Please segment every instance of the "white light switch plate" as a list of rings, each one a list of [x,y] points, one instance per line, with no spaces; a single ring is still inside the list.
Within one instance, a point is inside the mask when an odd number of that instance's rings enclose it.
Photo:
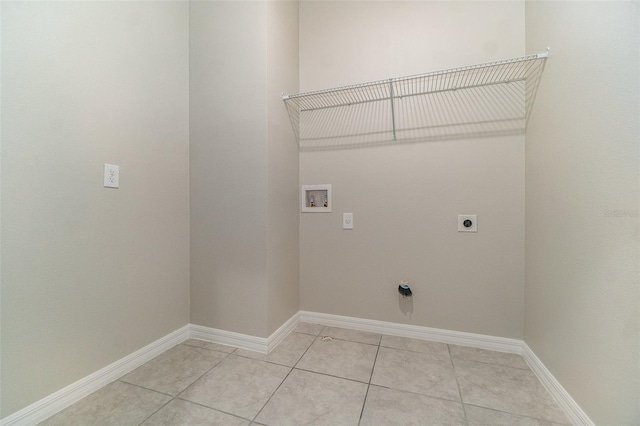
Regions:
[[[353,213],[343,213],[343,229],[353,229]]]
[[[477,215],[458,215],[458,232],[477,232]]]
[[[104,166],[104,187],[109,188],[119,188],[119,166],[105,163]]]

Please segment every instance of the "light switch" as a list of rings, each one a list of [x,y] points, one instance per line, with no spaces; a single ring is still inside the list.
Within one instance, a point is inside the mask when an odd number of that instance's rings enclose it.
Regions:
[[[353,228],[353,213],[343,213],[343,229],[348,230],[354,229]]]

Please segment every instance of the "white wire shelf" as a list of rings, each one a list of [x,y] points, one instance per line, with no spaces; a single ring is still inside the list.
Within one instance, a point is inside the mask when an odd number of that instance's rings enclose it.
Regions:
[[[541,53],[515,58],[417,75],[290,95],[282,94],[300,150],[312,150],[333,149],[401,142],[426,141],[517,134],[525,132],[543,70],[549,53],[549,49]]]

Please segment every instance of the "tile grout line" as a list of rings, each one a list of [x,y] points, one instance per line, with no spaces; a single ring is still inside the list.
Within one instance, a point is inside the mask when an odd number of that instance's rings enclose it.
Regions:
[[[281,366],[289,368],[294,368],[289,365],[267,360],[265,359],[254,358],[240,354],[234,352],[233,354],[236,356],[251,360],[254,360],[266,362],[273,365]],[[296,333],[304,335],[313,337],[313,335],[292,331],[292,333]],[[313,341],[315,341],[318,336],[315,336]],[[246,350],[251,352],[255,352],[257,351]],[[306,349],[303,354],[306,353]],[[296,365],[297,363],[299,361],[296,361]]]
[[[344,338],[335,338],[328,333],[327,336],[339,341],[363,344],[377,347],[372,368],[368,382],[361,381],[305,369],[297,367],[301,361],[318,339],[323,337],[323,332],[330,326],[323,326],[318,334],[303,333],[291,330],[299,334],[313,337],[313,339],[292,367],[274,362],[247,357],[237,354],[238,348],[228,345],[224,345],[234,350],[226,352],[215,349],[193,345],[186,342],[181,342],[187,346],[205,351],[214,352],[225,355],[221,359],[194,380],[175,396],[140,385],[127,382],[121,378],[114,380],[125,384],[170,397],[168,401],[154,411],[138,425],[141,426],[160,411],[175,400],[179,400],[211,410],[232,416],[245,421],[249,421],[251,425],[257,424],[256,419],[270,402],[294,370],[305,371],[312,373],[359,383],[368,384],[362,405],[358,425],[361,423],[366,403],[372,382],[372,377],[374,373],[380,348],[417,353],[441,360],[447,356],[440,356],[426,352],[402,348],[396,348],[382,345],[382,341],[385,334],[377,333],[381,336],[377,344],[366,343]],[[264,362],[282,367],[291,368],[286,376],[271,394],[265,403],[251,420],[246,418],[195,402],[191,401],[180,396],[193,386],[230,356],[232,355],[246,359]],[[463,357],[453,356],[451,345],[445,343],[447,347],[448,357],[450,361],[458,390],[459,401],[451,400],[441,397],[426,395],[420,393],[396,389],[392,387],[380,386],[384,388],[450,402],[458,402],[462,405],[465,422],[468,426],[469,420],[466,410],[466,405],[527,419],[542,421],[549,421],[544,419],[483,406],[475,404],[464,404],[454,360],[462,362],[472,362],[507,369],[531,371],[530,368],[521,368],[509,365],[504,365],[489,361]]]
[[[365,397],[362,404],[361,412],[359,417],[358,426],[360,426],[366,403],[368,397],[368,393],[370,389],[371,385],[372,378],[375,367],[377,361],[377,357],[380,349],[381,339],[382,341],[382,335],[380,335],[380,338],[377,346],[376,355],[375,355],[369,380],[367,385],[367,389],[365,395]]]
[[[404,348],[400,348],[388,346],[381,346],[381,348],[389,349],[408,352],[413,353],[421,354],[431,358],[446,359],[448,358],[451,359],[451,356],[439,355],[423,351],[413,350]]]
[[[140,426],[150,419],[154,415],[173,401],[178,398],[179,395],[185,391],[194,384],[207,374],[224,360],[227,359],[230,354],[231,353],[227,353],[226,356],[216,363],[196,379],[188,385],[181,391],[174,396],[162,393],[163,392],[154,391],[171,397],[171,399],[144,419],[138,426]],[[152,390],[141,386],[138,387],[145,389]],[[124,383],[129,383],[127,382],[121,381]],[[138,385],[131,384],[131,385],[138,386]]]
[[[301,371],[314,374],[321,375],[328,377],[340,379],[355,383],[363,384],[367,384],[369,383],[363,381],[350,378],[346,378],[342,376],[338,376],[326,373],[310,370],[303,368],[296,367],[295,370]]]
[[[365,382],[299,368],[297,366],[316,341],[323,336],[323,332],[328,326],[324,326],[318,334],[304,333],[292,331],[301,334],[313,337],[313,341],[305,350],[292,367],[274,362],[265,360],[261,360],[274,365],[289,367],[290,370],[283,380],[274,391],[252,420],[219,410],[178,397],[183,392],[198,381],[221,362],[229,356],[237,352],[237,347],[229,353],[209,348],[205,348],[195,345],[184,344],[194,347],[226,354],[224,358],[213,366],[181,392],[149,416],[143,423],[175,399],[178,399],[201,406],[208,409],[231,415],[237,418],[250,421],[251,424],[255,424],[257,418],[275,395],[294,369],[341,379],[348,380],[358,383],[365,383]],[[349,342],[365,344],[377,347],[375,356],[369,380],[367,383],[367,388],[362,406],[358,424],[361,422],[369,392],[377,358],[381,347],[392,349],[424,354],[436,358],[445,358],[437,355],[421,351],[402,348],[396,348],[389,346],[382,346],[382,340],[383,334],[380,334],[380,338],[377,344],[360,342],[350,339],[330,336],[332,339]],[[450,345],[446,344],[447,346],[448,357],[454,371],[454,375],[458,389],[459,401],[462,407],[466,422],[468,423],[465,405],[462,400],[461,391],[454,365]],[[443,398],[407,391],[413,394],[446,401],[459,402]],[[481,363],[501,367],[518,368],[489,362],[475,361]],[[172,396],[140,386],[139,387],[165,395]],[[236,353],[236,356],[248,359],[252,359]],[[517,414],[491,409],[508,414],[518,415]],[[522,417],[535,418],[527,416],[517,415]],[[395,388],[387,388],[393,390]],[[487,407],[479,407],[490,409]],[[130,384],[136,386],[135,384]]]
[[[555,423],[553,421],[546,418],[536,417],[520,413],[502,410],[488,406],[463,402],[462,400],[460,387],[458,382],[458,386],[463,407],[466,417],[466,405],[497,412],[517,417],[530,419],[538,421]],[[454,360],[464,363],[471,363],[480,364],[502,369],[511,370],[516,370],[522,372],[529,372],[535,376],[535,373],[529,368],[523,368],[477,360],[472,358],[454,357],[452,354],[451,359],[454,366],[454,375],[455,373],[455,365]],[[536,377],[536,382],[540,380]],[[457,382],[457,373],[455,376]]]
[[[172,398],[156,410],[153,412],[141,422],[137,425],[140,426],[142,425],[147,421],[154,415],[165,407],[176,398],[174,397],[172,397]]]
[[[380,337],[377,344],[363,342],[343,337],[334,337],[326,328],[334,328],[329,326],[322,326],[318,334],[304,333],[291,330],[302,336],[308,336],[312,338],[311,342],[293,364],[293,366],[270,361],[251,358],[238,354],[238,348],[228,345],[222,345],[232,350],[228,352],[185,342],[180,343],[197,351],[221,354],[222,358],[188,384],[174,396],[170,394],[127,381],[122,377],[115,380],[121,383],[168,397],[170,399],[144,419],[139,425],[142,425],[173,402],[177,400],[231,416],[257,425],[257,418],[270,402],[294,370],[305,371],[311,373],[368,385],[361,408],[358,426],[361,423],[368,397],[379,354],[380,348],[424,355],[430,358],[437,359],[444,361],[445,355],[439,355],[414,349],[392,347],[382,343],[386,334],[377,333]],[[215,368],[219,367],[221,363],[230,357],[230,355],[249,360],[260,361],[281,367],[290,368],[286,376],[270,395],[268,399],[253,418],[253,420],[180,397],[200,381]],[[297,367],[316,342],[324,336],[329,337],[333,340],[377,347],[368,382],[333,375]],[[507,370],[533,372],[527,367],[519,367],[496,362],[493,357],[478,359],[471,355],[459,354],[453,356],[457,345],[442,343],[447,345],[447,352],[458,390],[459,400],[450,400],[445,398],[379,385],[374,385],[387,389],[450,402],[457,402],[462,405],[465,424],[469,424],[470,420],[466,410],[466,405],[520,418],[541,421],[549,421],[548,419],[502,410],[478,404],[465,404],[462,398],[461,387],[455,365],[460,364],[461,369],[466,362]],[[489,352],[500,352],[480,349]],[[415,340],[410,338],[405,339]]]
[[[462,403],[458,400],[448,399],[443,397],[424,394],[413,391],[394,388],[387,386],[376,384],[375,386],[381,388],[395,391],[403,393],[407,393],[413,395],[430,399],[435,399],[441,401],[458,403]],[[483,408],[485,407],[480,407]]]
[[[451,352],[451,349],[449,344],[447,344],[447,348],[448,350],[454,376],[458,390],[458,394],[460,399],[460,403],[462,407],[465,420],[468,426],[469,420],[466,411],[465,405],[463,401],[460,386],[456,372],[455,366]]]
[[[214,411],[226,414],[242,420],[245,420],[251,422],[251,420],[243,417],[236,414],[215,408],[196,402],[185,399],[178,396],[177,395],[174,399],[174,400],[178,400],[201,407]]]
[[[251,421],[251,424],[255,423],[257,418],[278,391],[282,385],[287,379],[294,370],[297,365],[307,352],[316,340],[318,336],[315,337],[311,343],[300,357],[294,364],[290,369],[290,370],[282,381],[269,397],[268,399]],[[280,364],[275,364],[278,365]]]
[[[117,379],[116,381],[132,386],[149,391],[173,398],[174,398],[174,396],[170,394],[153,389],[137,384],[128,382],[121,379]],[[105,387],[98,389],[100,390],[104,389],[106,386]]]
[[[221,362],[233,355],[239,358],[248,359],[255,361],[262,361],[254,359],[245,357],[241,355],[236,355],[235,353],[239,348],[234,348],[233,352],[227,353],[227,356],[222,359],[212,367],[205,373],[188,386],[174,398],[183,401],[203,407],[229,415],[239,419],[248,421],[250,426],[254,423],[255,417],[258,417],[258,415],[264,406],[263,406],[253,419],[249,419],[245,417],[240,416],[236,414],[221,410],[193,401],[184,398],[180,398],[180,395],[184,393],[188,389],[199,381],[205,376],[212,370],[218,366]],[[279,364],[271,363],[269,364],[277,365],[281,367],[285,367]],[[265,405],[271,400],[270,396],[269,399]],[[288,378],[291,372],[290,371],[287,375]],[[214,350],[213,348],[208,350]]]
[[[239,419],[249,421],[251,425],[255,422],[251,419],[245,418],[236,414],[215,408],[193,401],[180,397],[185,391],[199,381],[212,370],[216,367],[223,361],[230,357],[232,355],[246,359],[250,359],[252,358],[243,357],[234,353],[239,349],[235,346],[233,351],[229,353],[217,351],[213,349],[203,348],[205,349],[222,353],[226,354],[226,356],[213,366],[209,369],[197,379],[188,386],[172,399],[173,400],[177,399],[196,405],[215,411],[229,415]],[[271,364],[276,365],[283,366],[272,362]],[[259,361],[258,359],[253,361]]]
[[[226,352],[221,350],[204,347],[193,344],[187,343],[187,341],[186,341],[182,343],[180,343],[187,346],[215,352],[222,353],[229,355],[235,352],[235,351],[239,348],[226,345],[219,344],[222,346],[227,346],[234,349],[230,352]],[[202,341],[208,343],[214,343],[212,342]],[[198,339],[193,339],[196,340]]]
[[[309,350],[313,344],[317,339],[324,328],[323,326],[323,328],[318,335],[317,334],[303,353],[294,364],[291,368],[292,368],[292,370],[296,368],[299,363]]]
[[[330,336],[322,336],[322,332],[315,337],[313,342],[305,352],[296,363],[293,368],[297,370],[326,376],[350,381],[363,384],[368,384],[368,382],[351,378],[340,376],[335,375],[324,372],[320,372],[304,368],[298,367],[297,366],[304,356],[314,343],[320,339],[324,337],[329,337],[333,340],[337,340],[357,344],[361,344],[371,346],[376,346],[380,349],[379,342],[377,345],[371,344],[367,344],[350,340],[336,339]],[[370,381],[373,373],[373,368],[371,373],[369,381]],[[330,326],[324,326],[323,331],[326,327]],[[377,358],[377,352],[376,353],[376,360]],[[380,334],[381,338],[383,336]],[[375,365],[375,358],[374,363]]]
[[[150,418],[165,407],[170,403],[177,397],[175,396],[174,396],[166,394],[146,388],[145,387],[133,384],[120,380],[121,382],[140,387],[140,388],[145,389],[151,391],[160,393],[164,395],[170,396],[170,399],[164,404],[156,410],[154,411],[141,422],[140,422],[138,426],[140,426],[150,419]]]
[[[494,408],[483,406],[476,404],[467,403],[463,403],[463,406],[467,405],[478,408],[486,410],[493,411],[511,416],[528,419],[542,422],[546,422],[554,424],[558,424],[556,422],[552,422],[549,420],[542,418],[535,417],[516,413],[501,410]],[[566,426],[571,426],[571,424],[567,424]]]
[[[446,355],[436,355],[426,352],[403,349],[381,345],[382,337],[387,336],[386,334],[376,333],[380,334],[381,338],[376,355],[376,358],[374,362],[374,368],[380,348],[390,349],[391,350],[404,351],[428,356],[428,357],[443,361],[448,358],[453,367],[453,360],[449,353]],[[454,402],[462,405],[461,399],[457,400],[449,399],[438,396],[429,395],[407,390],[402,390],[382,385],[374,385],[382,388],[402,392],[404,392],[415,395],[439,400],[449,402]],[[325,376],[351,381],[357,383],[367,383],[362,381],[357,380],[315,371],[297,367],[296,363],[295,369]],[[362,343],[349,340],[337,339],[336,340],[348,341],[354,343]],[[322,333],[316,335],[314,341],[321,337]],[[373,369],[370,378],[369,385],[372,378]],[[447,347],[448,353],[450,349]],[[374,346],[372,343],[370,346]]]
[[[452,360],[456,359],[460,361],[469,362],[474,362],[478,364],[490,365],[494,367],[506,368],[510,368],[515,370],[526,371],[531,371],[531,369],[529,368],[517,367],[510,366],[512,365],[497,364],[494,362],[481,361],[477,361],[474,359],[467,359],[460,357],[456,357],[452,356],[451,359]]]
[[[229,358],[229,356],[233,354],[233,352],[231,353],[227,353],[226,356],[216,363],[204,373],[190,384],[184,389],[176,395],[176,399],[188,389],[194,385],[199,381],[212,370],[217,367],[221,363],[227,359]],[[180,399],[187,401],[189,401],[188,400],[181,398]]]
[[[294,368],[290,368],[290,370],[285,377],[277,387],[271,394],[265,403],[251,420],[251,424],[255,423],[257,418],[268,404],[271,400],[273,397],[281,387],[284,382],[285,382],[292,372],[293,372]]]

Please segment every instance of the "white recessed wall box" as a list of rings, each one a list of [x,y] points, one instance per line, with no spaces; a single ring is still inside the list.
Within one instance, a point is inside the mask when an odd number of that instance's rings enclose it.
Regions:
[[[331,184],[323,184],[321,185],[303,185],[301,197],[302,199],[302,212],[315,212],[322,213],[331,212],[332,204],[332,195]]]

